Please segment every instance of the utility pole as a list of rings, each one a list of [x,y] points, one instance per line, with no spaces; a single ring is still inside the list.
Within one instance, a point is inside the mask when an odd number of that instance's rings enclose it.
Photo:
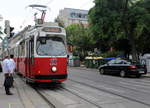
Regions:
[[[9,20],[5,20],[5,30],[7,31],[5,31],[7,38],[10,34],[10,21]]]

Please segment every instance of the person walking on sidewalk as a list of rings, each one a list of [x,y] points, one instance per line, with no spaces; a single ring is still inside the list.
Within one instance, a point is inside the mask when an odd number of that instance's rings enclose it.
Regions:
[[[9,67],[9,63],[10,61],[8,56],[6,56],[3,61],[2,64],[2,69],[5,77],[4,84],[5,89],[6,93],[6,95],[12,95],[12,92],[11,94],[10,89],[12,85],[13,81],[13,77]]]

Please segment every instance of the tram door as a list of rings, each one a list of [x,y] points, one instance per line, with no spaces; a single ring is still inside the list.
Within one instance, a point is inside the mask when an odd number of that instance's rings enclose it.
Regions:
[[[26,75],[27,77],[31,77],[33,75],[31,73],[32,69],[31,71],[32,67],[32,58],[33,48],[34,50],[33,45],[33,41],[34,43],[33,39],[29,40],[27,42],[27,48],[26,46],[27,50],[26,48],[27,54],[27,58],[26,71],[27,72]]]
[[[30,68],[29,70],[30,66],[29,58],[30,52],[30,46],[29,48],[30,44],[29,46],[29,40],[27,40],[26,43],[26,77],[28,77],[30,72],[29,73]]]

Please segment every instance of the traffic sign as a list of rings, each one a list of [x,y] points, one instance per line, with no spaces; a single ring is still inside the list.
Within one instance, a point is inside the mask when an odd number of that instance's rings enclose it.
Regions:
[[[4,48],[8,48],[8,41],[7,37],[5,37],[2,42],[3,49]]]

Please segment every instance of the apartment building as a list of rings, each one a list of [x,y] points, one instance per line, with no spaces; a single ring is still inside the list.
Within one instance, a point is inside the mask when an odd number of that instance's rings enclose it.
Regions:
[[[69,8],[64,8],[62,11],[61,9],[57,18],[59,18],[64,24],[64,26],[67,26],[71,24],[83,24],[85,26],[89,25],[88,24],[88,10],[75,9]]]

